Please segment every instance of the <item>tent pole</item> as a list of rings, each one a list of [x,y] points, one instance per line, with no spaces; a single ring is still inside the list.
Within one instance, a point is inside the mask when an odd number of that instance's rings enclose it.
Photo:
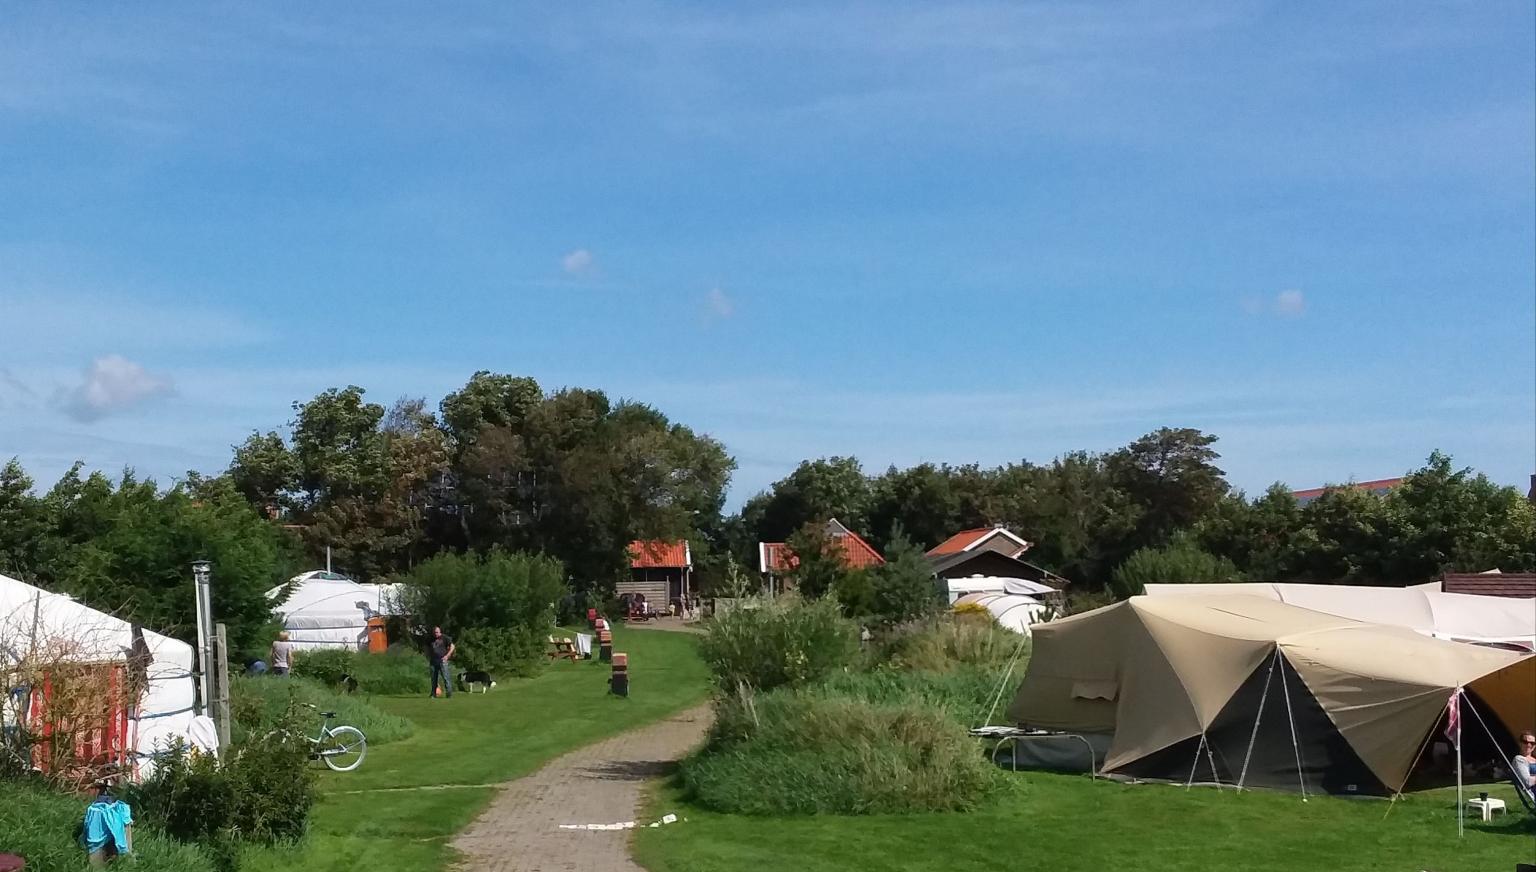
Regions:
[[[1278,656],[1278,646],[1273,659],[1271,658],[1264,688],[1261,697],[1261,701],[1247,748],[1237,788],[1240,792],[1244,787],[1247,773],[1264,709],[1267,703],[1267,696],[1273,676],[1275,660]]]
[[[1462,689],[1458,686],[1453,693],[1452,700],[1456,706],[1456,733],[1455,737],[1457,782],[1458,830],[1458,838],[1464,838],[1463,770],[1462,759],[1461,722],[1460,713]]]
[[[1208,762],[1210,766],[1214,783],[1218,791],[1220,790],[1220,780],[1219,773],[1216,768],[1213,751],[1211,744],[1207,740],[1206,745],[1206,751]]]
[[[1283,694],[1285,698],[1288,718],[1293,746],[1302,794],[1302,801],[1307,802],[1305,778],[1301,760],[1293,711],[1288,689],[1288,681],[1283,666],[1281,670]],[[1280,650],[1277,645],[1276,656],[1280,657]]]
[[[1187,790],[1191,787],[1197,770],[1201,751],[1204,750],[1206,743],[1206,734],[1202,731],[1200,739],[1192,765],[1190,775],[1186,785]]]

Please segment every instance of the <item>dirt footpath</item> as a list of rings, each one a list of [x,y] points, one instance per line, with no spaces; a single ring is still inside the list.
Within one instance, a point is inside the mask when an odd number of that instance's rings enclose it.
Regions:
[[[507,783],[477,820],[455,838],[453,846],[463,854],[462,870],[477,872],[644,872],[628,855],[629,830],[561,830],[561,825],[611,824],[635,820],[642,826],[650,821],[638,819],[644,782],[668,773],[672,764],[703,740],[711,718],[707,703],[654,724],[583,748],[551,761],[532,775]]]

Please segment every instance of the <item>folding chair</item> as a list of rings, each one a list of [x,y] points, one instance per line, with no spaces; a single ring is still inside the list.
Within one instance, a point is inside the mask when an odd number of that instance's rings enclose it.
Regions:
[[[1536,816],[1536,796],[1531,787],[1526,784],[1517,767],[1521,765],[1512,760],[1507,764],[1510,771],[1510,779],[1522,804],[1531,815]]]

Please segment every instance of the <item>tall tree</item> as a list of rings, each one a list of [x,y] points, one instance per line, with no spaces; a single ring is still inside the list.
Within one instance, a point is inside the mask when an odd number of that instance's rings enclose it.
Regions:
[[[1175,531],[1189,528],[1213,509],[1229,489],[1222,470],[1214,464],[1221,457],[1213,447],[1218,437],[1190,428],[1164,428],[1138,439],[1108,457],[1107,466],[1114,484],[1140,508],[1137,529],[1139,545],[1160,545]]]
[[[365,390],[355,385],[340,389],[328,389],[305,403],[294,402],[293,449],[299,472],[298,484],[305,494],[305,506],[314,507],[327,501],[347,497],[374,497],[386,488],[388,471],[383,436],[379,426],[385,414],[384,406],[364,401]]]
[[[293,495],[298,490],[300,469],[297,459],[279,434],[271,431],[265,434],[253,433],[240,445],[235,447],[229,473],[236,488],[255,506],[273,516],[290,503]]]
[[[894,540],[895,529],[898,525],[911,541],[929,547],[936,545],[961,528],[960,501],[953,488],[949,470],[925,463],[903,470],[892,466],[881,476],[873,480],[870,487],[869,530],[883,553]]]
[[[34,579],[46,549],[44,540],[50,531],[44,502],[32,492],[34,482],[26,473],[17,459],[13,457],[0,470],[0,572],[26,579]]]
[[[464,387],[447,395],[440,403],[442,425],[456,452],[462,452],[477,439],[483,428],[509,428],[514,432],[520,432],[529,413],[544,400],[542,391],[535,379],[494,373],[483,370],[474,373]]]
[[[758,541],[781,541],[806,524],[836,518],[851,529],[868,531],[867,521],[870,498],[870,484],[855,457],[831,457],[802,462],[789,476],[773,484],[769,492],[749,500],[743,509],[743,519]]]

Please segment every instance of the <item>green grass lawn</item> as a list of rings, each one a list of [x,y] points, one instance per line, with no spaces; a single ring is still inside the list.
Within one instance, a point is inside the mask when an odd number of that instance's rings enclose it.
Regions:
[[[549,759],[597,740],[657,720],[707,697],[709,673],[697,654],[694,635],[616,628],[616,649],[630,654],[631,696],[625,700],[607,694],[608,665],[597,661],[553,664],[534,679],[503,679],[489,694],[456,693],[452,699],[375,697],[372,704],[415,723],[412,737],[371,749],[361,769],[345,774],[322,773],[321,798],[311,818],[310,836],[297,847],[249,851],[244,868],[250,872],[301,870],[308,872],[349,872],[361,869],[387,869],[393,872],[435,872],[449,865],[451,836],[468,825],[494,794],[492,785],[530,773]]]
[[[1536,827],[1507,787],[1478,787],[1504,799],[1514,812],[1489,824],[1468,820],[1465,839],[1457,839],[1454,790],[1411,795],[1399,801],[1389,814],[1386,801],[1314,797],[1303,803],[1298,795],[1090,781],[1085,777],[1039,773],[1003,773],[1004,788],[979,811],[968,813],[842,817],[765,818],[715,814],[684,803],[672,786],[657,791],[649,808],[654,815],[676,811],[687,822],[635,833],[636,858],[652,872],[722,872],[760,868],[818,872],[932,870],[951,872],[1132,869],[1165,872],[1207,870],[1362,872],[1474,872],[1508,872],[1519,862],[1536,863]]]

